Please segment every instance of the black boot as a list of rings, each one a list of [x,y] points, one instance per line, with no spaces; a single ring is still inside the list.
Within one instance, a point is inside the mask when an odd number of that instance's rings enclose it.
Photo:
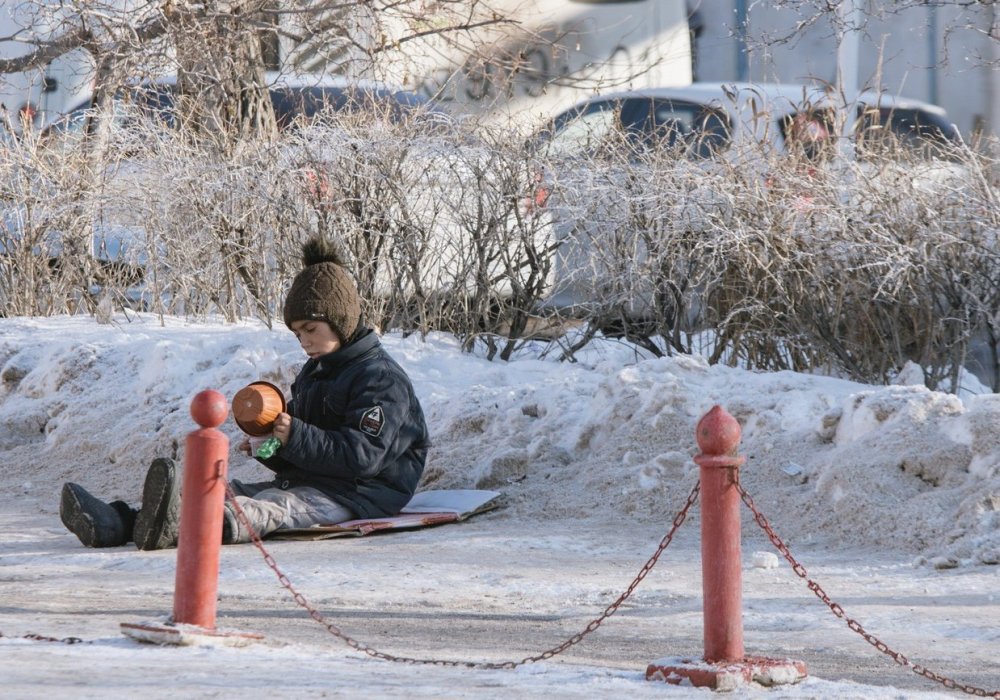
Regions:
[[[138,512],[138,509],[130,506],[125,502],[120,500],[111,502],[110,506],[116,510],[121,517],[126,537],[126,541],[132,541],[133,537],[134,527]]]
[[[152,463],[146,475],[143,490],[142,504],[136,517],[133,537],[137,547],[141,550],[154,550],[175,547],[178,539],[180,519],[180,486],[174,462],[166,458],[157,458]]]
[[[67,483],[63,486],[60,504],[60,516],[64,525],[87,547],[111,547],[125,545],[131,538],[135,511],[122,501],[118,501],[108,504],[96,498],[79,485],[74,483]]]

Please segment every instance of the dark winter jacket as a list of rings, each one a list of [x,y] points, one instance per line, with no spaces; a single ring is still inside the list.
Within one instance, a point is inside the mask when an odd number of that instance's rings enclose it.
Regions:
[[[350,509],[360,518],[382,517],[397,514],[413,495],[423,472],[429,441],[423,412],[407,375],[383,348],[376,333],[366,328],[336,352],[308,360],[296,377],[287,411],[293,418],[289,441],[273,457],[260,461],[276,473],[279,486],[312,486]]]

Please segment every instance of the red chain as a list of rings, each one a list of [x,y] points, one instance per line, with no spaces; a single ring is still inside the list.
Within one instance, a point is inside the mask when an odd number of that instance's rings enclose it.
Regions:
[[[842,607],[831,599],[819,584],[808,577],[806,570],[794,557],[787,546],[774,531],[766,518],[757,508],[751,496],[737,479],[735,483],[743,501],[752,512],[756,522],[763,530],[776,548],[791,565],[795,574],[806,581],[809,589],[822,601],[827,605],[836,617],[843,619],[849,628],[864,638],[867,642],[902,666],[911,668],[914,672],[933,681],[937,682],[950,689],[956,689],[973,696],[1000,698],[1000,690],[990,691],[977,687],[960,683],[942,675],[933,672],[923,666],[912,663],[906,656],[892,649],[882,641],[864,629],[861,624],[852,618],[848,617]]]
[[[495,663],[413,658],[385,653],[358,641],[344,633],[305,599],[278,566],[237,501],[231,486],[226,483],[227,497],[241,523],[250,534],[253,542],[282,585],[291,593],[295,602],[306,610],[311,617],[352,648],[379,659],[403,663],[469,667],[489,669],[512,669],[522,665],[552,658],[578,643],[587,635],[594,631],[625,602],[653,568],[685,520],[690,509],[697,500],[700,484],[695,484],[684,505],[675,517],[671,528],[661,541],[657,549],[623,593],[580,632],[558,645],[537,655],[526,657],[520,660]],[[910,668],[914,672],[947,688],[961,691],[969,695],[1000,699],[1000,690],[992,691],[958,682],[913,662],[869,632],[857,621],[847,616],[843,608],[831,599],[820,584],[810,578],[804,566],[796,560],[785,543],[775,532],[767,519],[756,506],[752,497],[737,479],[735,485],[743,501],[752,512],[755,520],[775,547],[790,564],[795,574],[806,581],[808,588],[854,631],[879,651],[893,659],[899,665]],[[83,643],[82,639],[75,637],[57,638],[28,633],[23,639],[71,644]],[[6,637],[1,631],[0,638]]]
[[[32,633],[28,633],[18,638],[37,641],[53,642],[67,644],[77,644],[84,643],[83,639],[75,637],[56,638]],[[0,638],[10,638],[5,635],[0,631]]]
[[[278,566],[235,498],[235,494],[227,482],[227,497],[243,527],[250,533],[253,543],[262,554],[265,562],[275,573],[279,581],[291,594],[296,603],[308,612],[312,618],[353,649],[382,660],[412,664],[422,664],[455,667],[468,667],[486,669],[512,669],[525,664],[546,660],[570,648],[596,629],[624,603],[656,564],[661,554],[671,542],[676,532],[684,522],[691,507],[697,501],[700,485],[696,483],[681,510],[675,517],[671,528],[661,541],[656,551],[645,564],[625,591],[596,618],[581,631],[557,646],[533,656],[526,657],[518,661],[494,662],[464,662],[451,660],[427,659],[392,655],[373,648],[345,634],[305,599]]]

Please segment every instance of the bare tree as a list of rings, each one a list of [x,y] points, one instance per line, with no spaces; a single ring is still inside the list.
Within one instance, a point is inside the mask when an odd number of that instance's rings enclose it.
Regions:
[[[511,21],[478,0],[436,1],[433,24],[425,21],[425,3],[376,0],[280,2],[276,0],[211,0],[195,3],[184,0],[141,0],[137,2],[74,0],[55,4],[34,0],[19,7],[23,28],[0,42],[30,47],[28,53],[0,60],[0,74],[44,68],[50,62],[74,50],[85,49],[93,58],[96,73],[95,88],[113,91],[129,80],[165,72],[176,73],[180,93],[188,97],[181,103],[181,117],[195,133],[210,134],[232,144],[245,136],[274,135],[274,119],[267,97],[264,72],[270,69],[305,71],[320,69],[357,77],[371,77],[379,55],[431,35],[459,43],[474,29]]]

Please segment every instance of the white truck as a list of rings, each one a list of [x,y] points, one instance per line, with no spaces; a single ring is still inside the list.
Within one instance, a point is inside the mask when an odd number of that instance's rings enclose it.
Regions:
[[[435,3],[425,0],[422,26],[414,26],[411,20],[392,29],[400,36],[418,35],[428,29],[425,37],[400,43],[396,50],[378,51],[373,75],[358,74],[342,60],[324,51],[325,59],[316,60],[314,43],[322,38],[294,44],[283,38],[278,47],[278,59],[285,71],[300,73],[346,73],[355,78],[375,78],[406,88],[489,119],[515,117],[536,124],[580,100],[601,92],[634,88],[687,85],[692,81],[691,48],[686,0],[534,0],[495,0],[489,9],[510,20],[497,24],[486,20],[481,26],[462,32],[461,41],[445,40],[433,31],[436,22]],[[93,63],[86,51],[76,50],[52,62],[42,70],[0,76],[0,99],[16,126],[26,117],[38,128],[86,99],[91,91]],[[27,4],[2,3],[0,7],[0,58],[11,58],[31,50],[23,40],[24,26],[36,35],[46,31],[18,13]],[[382,34],[371,38],[372,46],[387,39]],[[349,8],[334,11],[343,19]],[[294,13],[281,20],[294,23]]]
[[[440,36],[432,35],[422,42],[413,42],[386,54],[379,65],[388,79],[434,99],[455,104],[463,111],[476,113],[488,120],[511,117],[536,124],[578,101],[602,92],[635,88],[688,85],[692,80],[692,52],[685,0],[640,0],[629,2],[618,0],[500,0],[492,5],[516,22],[483,28],[461,46],[447,46]]]

